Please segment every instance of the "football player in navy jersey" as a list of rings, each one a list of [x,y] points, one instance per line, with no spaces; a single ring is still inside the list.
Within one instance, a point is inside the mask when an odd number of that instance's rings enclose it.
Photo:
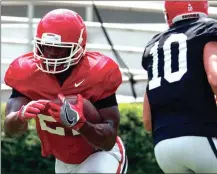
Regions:
[[[144,98],[143,117],[144,125],[147,131],[152,132],[155,148],[155,155],[160,168],[166,173],[217,173],[217,110],[215,98],[217,94],[217,21],[208,17],[208,4],[207,0],[200,1],[165,1],[165,14],[169,28],[168,30],[156,35],[147,45],[144,52],[142,60],[142,66],[147,71],[149,80]]]

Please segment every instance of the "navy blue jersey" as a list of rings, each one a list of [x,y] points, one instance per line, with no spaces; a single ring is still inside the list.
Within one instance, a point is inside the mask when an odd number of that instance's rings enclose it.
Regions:
[[[208,82],[203,62],[203,51],[205,44],[211,41],[217,41],[217,21],[209,18],[203,18],[194,20],[185,21],[178,23],[166,31],[155,36],[146,46],[142,60],[142,65],[145,70],[147,70],[149,82],[146,90],[150,103],[152,118],[153,136],[155,145],[162,140],[182,136],[206,136],[217,137],[217,109],[214,94]]]

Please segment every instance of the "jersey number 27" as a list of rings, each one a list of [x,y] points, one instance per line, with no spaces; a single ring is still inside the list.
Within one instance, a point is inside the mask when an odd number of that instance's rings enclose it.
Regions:
[[[180,33],[178,34],[173,34],[168,37],[164,43],[163,47],[164,61],[164,76],[163,78],[170,83],[172,83],[180,80],[182,77],[187,71],[187,37],[184,33]],[[158,71],[158,64],[159,58],[158,49],[159,41],[154,44],[150,51],[150,55],[151,53],[153,57],[152,72],[153,76],[151,80],[149,82],[149,90],[156,88],[161,86],[161,78]],[[172,64],[171,45],[175,42],[179,44],[178,50],[178,71],[174,72],[172,72]]]

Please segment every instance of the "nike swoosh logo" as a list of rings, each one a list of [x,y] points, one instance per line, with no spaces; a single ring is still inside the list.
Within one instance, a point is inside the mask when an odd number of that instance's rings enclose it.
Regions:
[[[70,125],[74,123],[74,121],[71,121],[69,118],[68,113],[66,108],[65,107],[65,112],[66,118],[68,122]]]
[[[75,87],[77,87],[81,85],[85,80],[84,78],[81,82],[77,83],[75,83]]]

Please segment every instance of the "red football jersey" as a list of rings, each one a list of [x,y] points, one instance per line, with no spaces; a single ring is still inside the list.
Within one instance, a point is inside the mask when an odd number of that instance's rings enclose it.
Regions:
[[[87,52],[85,58],[84,56],[77,66],[73,68],[71,75],[66,79],[62,86],[60,86],[54,75],[48,74],[38,70],[34,62],[33,53],[29,53],[18,58],[13,61],[7,71],[5,77],[5,83],[28,97],[32,100],[44,99],[53,100],[57,99],[57,94],[60,93],[64,94],[65,96],[81,94],[85,98],[89,100],[93,103],[114,93],[122,82],[122,77],[118,65],[110,58],[98,52]],[[39,114],[36,120],[36,125],[42,148],[42,155],[47,156],[51,154],[60,160],[66,163],[78,164],[85,160],[89,155],[93,153],[95,149],[90,145],[77,133],[65,128],[59,123],[55,121],[52,117],[45,113]]]

